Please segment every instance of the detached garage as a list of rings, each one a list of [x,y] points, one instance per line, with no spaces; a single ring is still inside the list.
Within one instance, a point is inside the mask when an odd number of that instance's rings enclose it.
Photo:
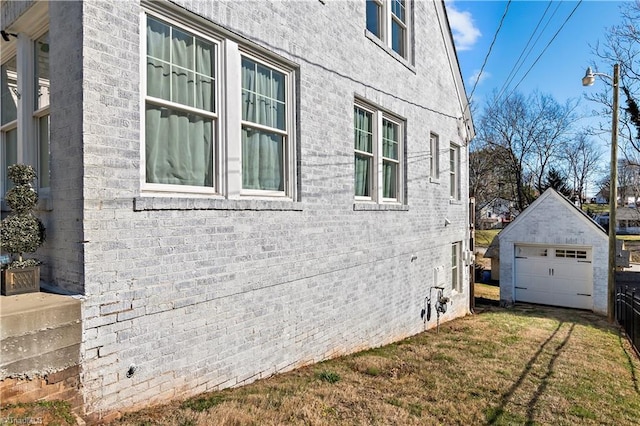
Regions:
[[[526,302],[592,310],[606,315],[608,248],[608,236],[602,228],[567,199],[552,189],[548,189],[507,227],[498,235],[500,264],[500,296],[502,303]]]

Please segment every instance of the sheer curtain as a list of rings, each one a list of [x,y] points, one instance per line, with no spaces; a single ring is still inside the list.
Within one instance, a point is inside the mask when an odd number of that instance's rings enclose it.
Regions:
[[[383,125],[383,198],[397,198],[397,173],[398,167],[396,161],[388,161],[390,160],[398,160],[398,126],[391,122],[384,120]]]
[[[242,120],[280,130],[286,130],[285,107],[285,86],[284,75],[243,57],[242,62]],[[256,128],[246,123],[242,125],[242,189],[284,191],[284,136],[278,133]]]
[[[153,183],[201,186],[214,186],[214,123],[211,118],[147,102],[146,107],[146,137],[145,141],[146,161],[146,182]],[[215,110],[213,72],[214,46],[161,22],[148,18],[147,23],[147,95],[211,112]]]
[[[355,150],[372,154],[372,114],[369,113],[356,107],[354,110],[354,126]],[[359,153],[355,153],[355,196],[370,196],[370,177],[372,165],[372,157]]]

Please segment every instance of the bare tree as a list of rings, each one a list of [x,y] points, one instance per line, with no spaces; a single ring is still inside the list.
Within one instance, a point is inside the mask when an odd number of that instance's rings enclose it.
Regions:
[[[521,93],[514,93],[505,99],[498,99],[495,91],[493,97],[488,103],[479,119],[477,139],[478,145],[492,152],[492,163],[503,173],[500,177],[503,187],[513,188],[513,193],[517,208],[521,211],[536,198],[532,188],[540,187],[547,172],[559,158],[561,147],[565,141],[574,119],[573,113],[576,105],[576,101],[569,101],[562,106],[553,97],[535,92],[525,98]]]
[[[602,152],[593,140],[589,138],[585,132],[580,132],[573,141],[566,145],[564,151],[565,157],[568,163],[568,178],[573,181],[573,191],[578,197],[580,205],[582,207],[582,201],[586,191],[586,186],[589,179],[599,172],[599,166],[602,156]]]
[[[515,199],[512,185],[513,179],[510,175],[509,167],[506,167],[499,159],[506,155],[501,152],[503,148],[485,144],[481,146],[481,142],[475,138],[470,147],[469,173],[470,177],[470,194],[476,198],[476,215],[480,218],[480,210],[497,198],[502,198],[511,200]]]
[[[640,164],[640,114],[639,104],[640,100],[640,28],[638,24],[640,20],[640,1],[636,0],[631,2],[623,2],[620,7],[622,19],[620,24],[609,28],[604,42],[596,44],[592,49],[599,62],[604,62],[609,70],[617,62],[620,66],[620,86],[624,101],[621,107],[618,142],[625,157],[633,163]],[[601,103],[603,107],[602,114],[610,117],[612,105],[611,84],[606,84],[598,85],[598,92],[586,95],[588,99]],[[610,126],[605,121],[598,130],[604,133],[610,132]],[[607,73],[608,69],[601,69],[597,71]]]
[[[626,205],[627,201],[630,199],[637,201],[640,196],[640,166],[633,162],[621,158],[618,162],[618,186],[621,205]]]

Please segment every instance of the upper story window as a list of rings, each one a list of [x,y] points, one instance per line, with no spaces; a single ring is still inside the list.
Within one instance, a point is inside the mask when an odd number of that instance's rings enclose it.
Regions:
[[[7,178],[7,167],[13,164],[22,163],[33,165],[36,170],[38,190],[41,196],[46,196],[50,187],[49,170],[49,119],[50,89],[49,66],[49,37],[46,28],[41,28],[35,32],[27,33],[20,32],[17,36],[11,35],[9,42],[3,41],[2,62],[0,66],[0,168],[0,190],[2,197],[11,184]]]
[[[435,180],[439,179],[439,138],[437,134],[431,133],[430,136],[430,176],[431,180]]]
[[[366,0],[366,26],[367,30],[377,37],[388,47],[404,58],[408,58],[408,41],[409,31],[406,5],[408,0]]]
[[[355,192],[356,200],[364,201],[389,202],[401,203],[404,185],[402,177],[403,159],[403,148],[404,122],[382,111],[358,102],[354,107],[354,139],[355,161]]]
[[[213,31],[190,29],[185,25],[146,14],[146,59],[145,134],[143,155],[145,167],[142,189],[146,192],[181,192],[217,195],[233,198],[244,196],[293,197],[294,184],[293,95],[293,71],[279,63],[258,55],[228,39],[221,37]]]
[[[460,147],[451,143],[449,151],[450,173],[450,198],[454,200],[460,200]]]

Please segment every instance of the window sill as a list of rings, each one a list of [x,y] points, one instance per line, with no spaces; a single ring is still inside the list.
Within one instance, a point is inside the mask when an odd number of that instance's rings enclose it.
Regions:
[[[450,205],[463,205],[462,200],[450,199],[449,202]]]
[[[389,55],[413,73],[417,74],[416,68],[405,58],[400,55],[392,49],[385,45],[376,35],[369,31],[370,30],[365,29],[365,36],[379,47]]]
[[[365,203],[354,203],[353,208],[354,211],[409,211],[409,205],[391,204],[387,204]]]
[[[256,199],[238,200],[199,198],[161,197],[137,197],[133,199],[133,211],[181,210],[243,210],[266,211],[303,211],[302,204],[287,200],[258,200]]]
[[[429,180],[430,183],[434,184],[438,184],[438,185],[440,184],[440,180],[438,178],[430,177]]]

